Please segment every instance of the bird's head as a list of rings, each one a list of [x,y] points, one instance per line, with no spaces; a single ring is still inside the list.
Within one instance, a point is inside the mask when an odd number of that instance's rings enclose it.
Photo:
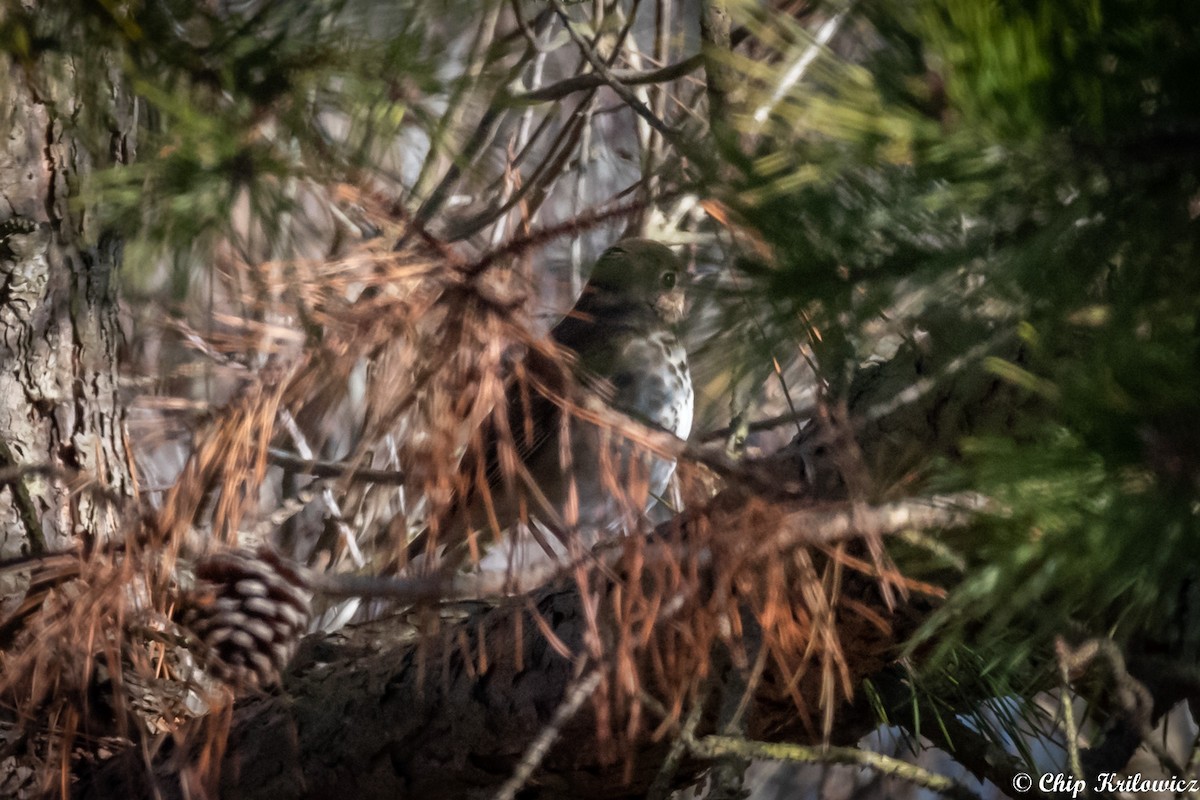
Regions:
[[[588,282],[589,289],[614,302],[649,305],[667,324],[674,325],[681,321],[684,311],[686,269],[679,258],[667,247],[660,243],[646,239],[623,239],[605,251],[597,261]]]

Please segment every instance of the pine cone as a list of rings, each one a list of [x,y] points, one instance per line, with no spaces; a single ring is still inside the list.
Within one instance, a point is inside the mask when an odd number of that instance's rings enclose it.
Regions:
[[[196,587],[185,594],[179,621],[198,638],[207,651],[203,656],[207,669],[213,676],[238,688],[265,688],[276,684],[293,655],[310,622],[312,594],[300,571],[269,549],[264,547],[255,551],[236,549],[205,557],[195,564]]]

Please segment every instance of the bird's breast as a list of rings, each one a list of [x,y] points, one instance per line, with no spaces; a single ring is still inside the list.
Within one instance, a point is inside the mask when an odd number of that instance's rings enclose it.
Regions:
[[[651,331],[642,336],[631,337],[622,348],[619,360],[620,367],[612,379],[614,391],[613,405],[623,412],[671,432],[682,439],[690,434],[693,418],[694,395],[686,351],[673,332],[663,329]]]

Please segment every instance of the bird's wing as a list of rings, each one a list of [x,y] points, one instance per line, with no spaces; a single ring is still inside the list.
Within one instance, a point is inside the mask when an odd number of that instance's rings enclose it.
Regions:
[[[473,445],[464,457],[460,471],[470,489],[439,518],[439,546],[458,547],[466,535],[467,515],[482,513],[478,507],[523,494],[529,510],[553,528],[560,509],[554,508],[544,495],[554,495],[550,488],[537,486],[524,470],[526,464],[555,463],[558,458],[559,434],[563,425],[563,409],[553,396],[564,397],[569,389],[561,362],[544,352],[532,349],[510,375],[503,413],[490,416]],[[585,294],[579,305],[550,332],[558,346],[573,352],[576,362],[570,371],[591,391],[597,392],[615,407],[637,408],[638,393],[645,390],[636,377],[646,355],[634,332],[645,326],[645,320],[610,309],[593,308]],[[408,550],[410,560],[426,550],[431,543],[425,532],[412,541]]]
[[[503,409],[499,408],[485,420],[475,439],[468,447],[459,468],[463,491],[437,519],[437,548],[445,550],[445,561],[461,560],[462,554],[451,556],[451,550],[462,550],[470,526],[494,511],[489,505],[515,505],[518,494],[525,497],[527,507],[552,528],[557,513],[526,470],[526,465],[542,458],[558,457],[549,449],[556,449],[563,415],[561,406],[537,388],[542,387],[561,397],[568,389],[560,362],[543,352],[533,350],[515,367],[508,378]],[[428,528],[410,542],[407,552],[410,561],[435,546]]]
[[[662,325],[650,306],[627,306],[616,309],[606,309],[599,322],[591,323],[585,318],[567,317],[554,331],[556,340],[577,353],[576,378],[588,389],[599,393],[608,404],[641,422],[679,433],[677,426],[667,421],[664,411],[672,405],[675,383],[685,383],[686,362],[671,351],[679,349],[675,334]],[[679,374],[673,382],[667,372],[673,369]]]
[[[488,477],[491,485],[496,486],[507,475],[499,457],[500,441],[505,434],[510,438],[517,458],[523,463],[530,463],[542,457],[545,447],[557,445],[562,419],[561,399],[570,390],[561,363],[542,352],[532,351],[515,371],[506,394],[508,432],[504,434],[496,430],[495,419],[490,423],[487,438]],[[597,392],[609,402],[620,405],[608,376],[627,374],[637,365],[623,351],[621,342],[628,339],[628,323],[611,309],[597,308],[586,292],[576,308],[557,324],[551,332],[553,341],[572,355],[575,361],[570,370],[589,390]],[[538,387],[549,390],[550,397]]]

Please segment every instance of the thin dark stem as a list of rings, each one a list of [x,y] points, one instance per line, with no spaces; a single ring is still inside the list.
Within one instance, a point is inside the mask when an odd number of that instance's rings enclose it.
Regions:
[[[653,128],[674,144],[680,142],[677,133],[658,117],[636,97],[628,87],[619,80],[589,44],[575,29],[565,8],[560,0],[551,0],[551,4],[563,23],[569,35],[580,50],[584,57],[611,90],[627,105]]]
[[[273,464],[302,474],[325,478],[348,478],[352,480],[387,485],[404,485],[407,476],[400,470],[357,468],[345,463],[307,459],[297,454],[273,448],[268,451],[269,461]]]
[[[609,74],[610,78],[625,86],[632,86],[661,83],[676,80],[690,74],[704,64],[704,59],[699,53],[681,61],[657,69],[640,71],[636,70],[611,70]],[[541,88],[513,96],[512,101],[519,104],[558,100],[572,93],[610,85],[607,78],[596,71],[578,75]]]

